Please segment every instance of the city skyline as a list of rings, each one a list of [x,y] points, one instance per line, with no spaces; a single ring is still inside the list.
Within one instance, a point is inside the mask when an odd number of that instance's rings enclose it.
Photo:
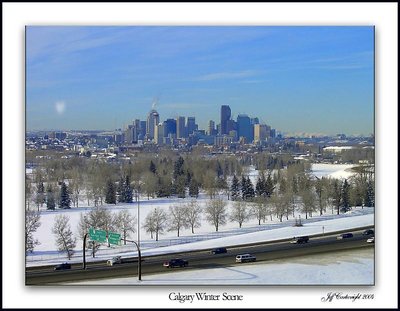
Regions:
[[[368,135],[374,132],[374,108],[373,61],[374,27],[212,27],[208,26],[194,27],[50,27],[28,26],[26,32],[26,118],[27,130],[61,129],[66,130],[112,130],[131,124],[134,119],[145,120],[152,107],[154,100],[161,120],[182,116],[189,117],[194,116],[201,129],[207,129],[210,119],[219,124],[219,106],[230,105],[233,120],[240,114],[259,117],[261,123],[266,123],[284,133],[359,134]]]

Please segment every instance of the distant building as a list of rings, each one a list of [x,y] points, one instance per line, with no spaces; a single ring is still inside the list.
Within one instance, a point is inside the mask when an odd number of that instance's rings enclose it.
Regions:
[[[208,129],[207,131],[208,135],[215,135],[217,134],[215,126],[215,122],[212,120],[210,120],[208,124]]]
[[[250,121],[250,119],[247,115],[243,114],[239,114],[237,118],[237,124],[238,138],[244,137],[245,138],[247,143],[251,143],[253,141],[254,137],[253,126]]]
[[[177,123],[175,119],[167,119],[165,122],[165,130],[164,137],[166,137],[170,134],[174,134],[176,137],[177,127]]]
[[[164,139],[165,125],[165,121],[164,123],[160,123],[156,126],[155,130],[154,139],[156,144],[160,145],[164,143]]]
[[[144,140],[145,136],[146,136],[147,122],[145,121],[140,121],[140,131],[138,136],[138,140]]]
[[[255,118],[251,118],[250,121],[252,125],[259,124],[259,120],[256,116]]]
[[[153,109],[150,112],[147,119],[147,125],[146,134],[148,139],[154,139],[154,135],[156,126],[159,124],[159,115],[157,111]]]
[[[267,125],[263,124],[255,124],[254,127],[254,142],[256,143],[265,142],[268,136],[267,133]]]
[[[214,138],[214,145],[218,147],[221,146],[229,145],[233,143],[233,138],[231,136],[223,135],[221,136],[219,135]]]
[[[132,125],[128,125],[128,127],[125,131],[125,136],[124,134],[125,139],[125,143],[127,144],[131,144],[136,143],[136,130],[134,126]]]
[[[231,118],[231,110],[229,106],[227,105],[222,105],[221,108],[221,129],[220,135],[228,134],[228,122]]]
[[[187,120],[186,130],[187,129],[186,135],[188,136],[194,132],[196,129],[197,131],[197,126],[195,122],[195,117],[188,117]]]
[[[181,116],[177,118],[176,121],[177,138],[185,138],[186,136],[185,118]]]

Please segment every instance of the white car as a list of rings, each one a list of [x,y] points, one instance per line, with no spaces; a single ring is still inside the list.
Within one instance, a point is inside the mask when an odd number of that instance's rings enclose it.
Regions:
[[[367,243],[374,243],[374,237],[370,237],[372,238],[367,239]]]
[[[115,264],[120,264],[122,260],[121,261],[121,256],[116,256],[111,259],[107,261],[107,265],[109,266],[113,266]]]
[[[256,261],[256,257],[252,255],[248,254],[240,254],[242,255],[237,255],[236,257],[236,261],[237,263],[252,262]]]

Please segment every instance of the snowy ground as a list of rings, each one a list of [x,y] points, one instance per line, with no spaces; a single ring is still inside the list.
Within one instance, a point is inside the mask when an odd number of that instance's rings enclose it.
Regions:
[[[356,166],[357,165],[349,164],[312,164],[312,174],[317,177],[319,178],[323,177],[327,177],[339,179],[346,179],[354,175],[354,172],[350,169],[352,168]]]
[[[251,219],[240,228],[236,222],[229,222],[220,228],[219,232],[215,232],[215,228],[203,218],[200,228],[195,228],[195,234],[191,233],[190,229],[183,229],[178,239],[175,231],[166,232],[160,236],[160,241],[154,241],[141,227],[141,245],[144,255],[148,255],[157,253],[174,252],[182,250],[208,248],[260,241],[264,241],[292,237],[296,235],[322,233],[322,225],[326,232],[374,224],[373,208],[355,208],[349,213],[338,215],[329,210],[322,216],[315,216],[305,221],[305,215],[295,214],[297,219],[300,215],[305,227],[293,227],[294,219],[290,218],[281,222],[275,218],[259,225],[257,219]],[[66,254],[58,252],[55,243],[55,238],[51,230],[54,224],[55,215],[66,214],[70,219],[72,232],[77,236],[77,226],[81,213],[86,213],[93,207],[81,206],[83,207],[64,210],[48,211],[44,209],[41,213],[41,224],[34,236],[38,239],[40,243],[32,254],[27,256],[26,266],[32,266],[50,264],[54,264],[67,260]],[[140,201],[140,218],[141,224],[147,215],[156,207],[167,210],[172,205],[190,201],[190,198],[182,199],[175,198],[163,199],[148,199],[142,197]],[[349,165],[315,164],[312,169],[317,176],[340,176],[348,174]],[[105,244],[96,255],[97,259],[106,259],[115,254],[132,254],[132,245],[124,246],[115,246],[108,248]],[[130,204],[106,205],[104,206],[114,212],[126,209],[133,215],[137,217],[137,203]],[[70,262],[82,262],[82,240],[77,240],[76,254]],[[197,200],[200,206],[205,206],[208,197],[202,193]],[[251,179],[255,180],[258,172],[253,169],[250,172]],[[233,202],[228,200],[228,210]],[[129,238],[136,239],[136,234]],[[93,260],[90,256],[88,260]]]
[[[188,271],[176,271],[169,273],[151,275],[143,276],[140,285],[161,285],[165,284],[174,285],[199,285],[203,284],[212,285],[262,285],[374,285],[374,248],[365,248],[355,250],[304,256],[286,259],[273,260],[266,263],[258,263],[242,265],[237,265],[221,268],[217,268]],[[80,282],[73,284],[86,285],[137,285],[139,282],[136,277],[123,278]]]

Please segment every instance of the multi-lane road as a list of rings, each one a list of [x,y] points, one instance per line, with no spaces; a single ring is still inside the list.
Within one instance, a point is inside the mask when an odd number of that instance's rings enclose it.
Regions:
[[[157,273],[172,273],[182,268],[174,268],[170,269],[163,267],[163,262],[173,258],[182,258],[189,261],[189,266],[183,269],[204,269],[235,265],[235,258],[237,254],[249,253],[257,257],[257,262],[271,260],[281,258],[293,257],[326,252],[332,252],[363,247],[371,247],[375,244],[365,242],[368,237],[363,235],[364,227],[363,230],[349,231],[355,235],[351,238],[340,240],[337,239],[338,233],[326,235],[310,236],[309,242],[304,244],[291,244],[289,239],[282,240],[277,242],[267,242],[244,246],[228,247],[227,253],[214,255],[208,250],[187,252],[176,254],[152,256],[143,257],[141,269],[143,280],[148,274]],[[32,267],[26,269],[26,285],[54,285],[58,283],[63,283],[105,278],[113,278],[130,276],[134,277],[138,275],[138,263],[137,258],[124,258],[122,263],[112,266],[107,266],[105,261],[93,263],[89,263],[86,270],[82,270],[82,264],[73,264],[71,270],[57,271],[53,271],[53,266],[41,267]]]

